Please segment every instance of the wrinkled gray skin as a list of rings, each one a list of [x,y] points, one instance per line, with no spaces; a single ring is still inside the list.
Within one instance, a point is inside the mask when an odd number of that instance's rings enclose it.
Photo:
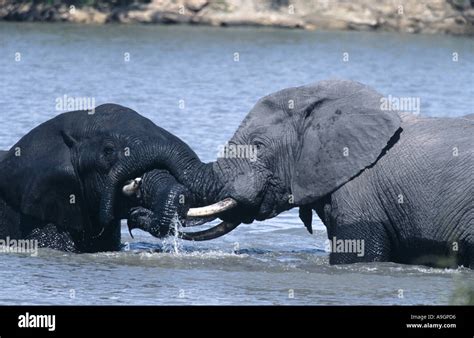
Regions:
[[[327,228],[329,239],[364,240],[365,254],[359,257],[355,252],[331,252],[330,264],[378,261],[388,261],[434,265],[462,265],[474,267],[474,136],[474,124],[471,116],[460,118],[431,118],[381,110],[381,94],[358,82],[334,80],[280,91],[260,99],[244,120],[230,141],[229,145],[250,145],[258,148],[258,159],[253,162],[249,159],[220,158],[215,162],[186,169],[199,179],[184,184],[193,193],[197,204],[208,204],[232,196],[238,203],[238,207],[219,216],[226,221],[248,223],[273,217],[288,209],[299,207],[301,219],[311,233],[312,210],[316,211]]]
[[[173,228],[174,222],[178,221],[184,224],[187,211],[192,197],[187,188],[177,182],[174,177],[165,170],[153,170],[142,175],[142,182],[136,197],[135,203],[136,207],[132,207],[127,218],[127,222],[130,232],[136,228],[146,231],[156,237],[161,238],[173,233]]]

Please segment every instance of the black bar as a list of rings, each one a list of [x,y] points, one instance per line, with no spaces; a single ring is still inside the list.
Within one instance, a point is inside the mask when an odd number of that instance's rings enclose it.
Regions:
[[[47,337],[80,336],[96,336],[100,333],[107,337],[124,335],[136,337],[147,335],[155,337],[174,334],[180,336],[184,333],[201,336],[214,331],[222,337],[239,335],[243,337],[254,336],[263,329],[267,333],[274,332],[278,337],[286,335],[297,337],[298,333],[318,337],[327,336],[330,332],[337,336],[348,334],[355,336],[362,334],[369,334],[381,337],[388,336],[413,337],[474,337],[474,306],[414,306],[410,307],[390,306],[348,306],[338,307],[328,306],[314,307],[310,306],[296,307],[291,306],[267,307],[256,306],[244,307],[223,307],[203,306],[187,307],[167,306],[163,307],[149,306],[20,306],[0,307],[0,338],[9,337],[43,336]],[[54,331],[47,328],[19,328],[19,321],[34,323],[32,315],[55,315]],[[43,321],[45,327],[49,322]],[[414,324],[422,326],[416,328]]]

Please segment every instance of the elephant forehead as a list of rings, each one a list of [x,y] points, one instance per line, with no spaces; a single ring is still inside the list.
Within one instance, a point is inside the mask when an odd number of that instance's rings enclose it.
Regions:
[[[67,130],[71,135],[77,139],[85,137],[104,135],[108,134],[117,136],[121,135],[141,139],[152,139],[156,141],[167,141],[176,137],[164,129],[158,126],[150,120],[131,109],[115,104],[105,104],[97,107],[92,111],[75,111],[63,113],[39,126],[34,129],[29,133],[54,134],[58,130]]]
[[[142,116],[133,110],[128,108],[113,104],[107,104],[96,107],[94,111],[90,112],[86,111],[78,111],[66,113],[64,117],[67,122],[72,123],[77,126],[82,124],[82,129],[85,131],[93,131],[124,130],[122,131],[140,129],[146,130],[149,128],[158,128],[153,122]]]
[[[382,95],[371,88],[358,82],[346,80],[327,80],[316,83],[298,87],[288,88],[268,95],[259,100],[249,113],[243,122],[243,126],[248,127],[254,127],[264,125],[273,125],[282,122],[289,117],[304,117],[306,112],[317,111],[321,113],[329,111],[332,112],[342,106],[366,107],[370,109],[380,109],[380,99]]]

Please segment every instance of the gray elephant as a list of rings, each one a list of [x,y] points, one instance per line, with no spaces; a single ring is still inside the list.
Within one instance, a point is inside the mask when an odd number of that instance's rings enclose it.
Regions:
[[[178,168],[179,182],[187,187],[194,197],[195,206],[216,202],[220,207],[200,215],[217,215],[225,221],[214,229],[213,235],[223,235],[243,223],[271,218],[288,209],[299,207],[300,217],[308,230],[312,232],[312,210],[316,212],[326,227],[331,245],[330,264],[381,261],[435,265],[462,265],[474,267],[474,124],[471,116],[456,118],[430,118],[382,109],[382,95],[365,85],[353,81],[331,80],[300,87],[286,89],[262,98],[249,113],[226,146],[229,151],[215,162],[204,164],[196,160],[194,153],[183,153],[181,159],[192,164],[186,167],[187,176]],[[207,240],[214,236],[200,236],[196,239]],[[355,247],[364,248],[362,253]]]
[[[187,189],[173,177],[180,177],[181,160],[180,153],[193,154],[192,150],[178,138],[132,110],[118,105],[106,104],[98,107],[93,111],[77,111],[61,114],[35,128],[18,141],[8,152],[0,151],[0,239],[36,239],[39,245],[68,251],[89,252],[120,250],[120,219],[128,218],[130,227],[146,228],[157,236],[165,236],[171,231],[170,224],[173,218],[184,219],[192,202],[192,197]],[[146,223],[137,215],[148,211]],[[138,175],[143,178],[139,185],[131,179]],[[193,235],[180,234],[184,237],[194,239]]]

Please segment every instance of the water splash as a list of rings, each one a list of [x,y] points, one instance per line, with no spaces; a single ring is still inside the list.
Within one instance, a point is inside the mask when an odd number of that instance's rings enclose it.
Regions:
[[[174,232],[173,231],[174,234],[172,238],[173,240],[173,251],[175,254],[179,254],[182,244],[181,240],[178,236],[179,232],[178,230],[181,226],[181,223],[177,215],[176,212],[172,220],[172,225]]]
[[[174,255],[178,255],[182,252],[182,248],[183,246],[182,241],[178,236],[178,231],[181,226],[181,223],[177,214],[175,214],[171,222],[170,226],[173,230],[173,236],[170,236],[164,239],[163,240],[163,251],[173,253]]]

